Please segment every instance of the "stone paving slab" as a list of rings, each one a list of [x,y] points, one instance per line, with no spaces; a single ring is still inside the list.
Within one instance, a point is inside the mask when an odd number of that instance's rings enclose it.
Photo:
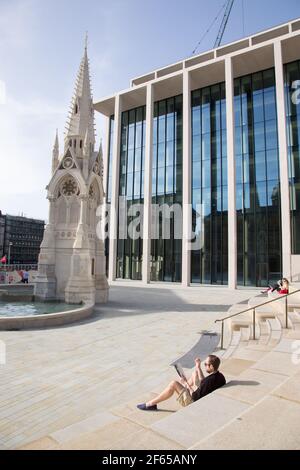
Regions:
[[[121,406],[111,409],[110,411],[117,416],[123,417],[128,419],[136,423],[147,427],[156,422],[166,418],[168,416],[170,416],[182,408],[176,400],[175,393],[168,401],[160,403],[158,406],[158,411],[148,412],[143,412],[137,408],[137,404],[146,402],[158,394],[151,393],[153,394],[144,395],[142,398],[132,400],[131,402]]]
[[[264,450],[293,450],[300,446],[300,404],[292,402],[276,397],[267,397],[237,419],[206,439],[190,448],[194,449],[203,450],[211,449],[216,450],[220,449],[241,450],[253,450],[257,449]]]
[[[300,404],[300,372],[295,375],[289,379],[273,392],[273,395],[277,396],[277,397],[296,402]]]
[[[19,447],[18,450],[50,450],[59,449],[59,444],[53,439],[49,437],[44,437],[37,440],[24,445],[24,446]]]
[[[238,375],[244,371],[245,370],[251,367],[255,362],[256,361],[252,361],[244,359],[232,358],[228,358],[221,367],[221,371],[226,375],[226,374],[233,375]]]
[[[94,415],[84,420],[78,422],[72,425],[51,434],[50,433],[50,437],[59,443],[66,442],[79,435],[87,432],[91,432],[114,422],[119,420],[118,418],[112,414],[108,412],[103,412]]]
[[[274,352],[272,351],[266,355],[263,359],[257,362],[253,367],[254,369],[267,371],[268,372],[290,376],[296,373],[300,369],[300,365],[293,364],[292,356],[291,354],[280,352]]]
[[[230,420],[249,408],[249,405],[230,398],[212,393],[209,395],[168,417],[151,425],[151,429],[157,432],[166,438],[176,442],[185,448],[189,448],[209,434],[214,432]]]
[[[201,330],[217,330],[221,325],[214,325],[214,320],[222,316],[230,304],[246,300],[255,294],[255,290],[230,291],[225,287],[210,288],[204,287],[182,288],[178,286],[136,287],[129,283],[110,288],[110,299],[107,304],[97,306],[93,319],[67,326],[33,331],[0,331],[0,339],[7,343],[7,364],[1,367],[0,400],[0,439],[5,447],[14,448],[27,445],[32,441],[41,446],[44,439],[49,436],[93,416],[130,401],[137,395],[137,389],[146,398],[152,390],[157,390],[168,376],[169,364],[177,357],[191,349],[199,339]]]
[[[75,449],[85,450],[110,449],[113,443],[118,441],[128,436],[135,436],[142,428],[136,424],[124,419],[117,419],[117,420],[92,432],[85,433],[60,445],[60,449],[65,450],[71,450]]]
[[[137,424],[147,427],[156,422],[169,416],[177,411],[181,408],[176,399],[175,395],[169,400],[158,405],[160,411],[148,412],[144,412],[138,409],[137,408],[137,404],[146,402],[153,398],[158,394],[155,393],[148,393],[142,396],[139,396],[132,400],[128,403],[111,409],[110,411],[117,416],[125,418]]]
[[[296,339],[300,340],[300,330],[289,330],[289,331],[285,333],[285,337],[288,338],[298,340]]]
[[[291,338],[284,338],[274,347],[273,351],[275,352],[292,353],[293,351],[293,346],[294,340]]]
[[[275,374],[253,369],[248,369],[240,374],[237,379],[227,380],[227,385],[214,392],[219,395],[226,396],[230,398],[239,400],[254,405],[269,393],[286,380],[286,376]]]
[[[256,361],[262,358],[267,353],[264,351],[260,351],[248,349],[244,347],[245,348],[239,348],[233,353],[232,358],[241,359],[251,361]]]
[[[109,449],[114,450],[137,450],[135,449],[144,450],[183,450],[184,448],[177,443],[164,437],[149,429],[144,429],[137,433],[129,435],[119,441],[114,442],[110,445]]]

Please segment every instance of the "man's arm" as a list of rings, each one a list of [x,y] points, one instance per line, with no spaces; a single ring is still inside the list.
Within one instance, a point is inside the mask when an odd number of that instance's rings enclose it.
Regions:
[[[181,377],[180,382],[181,384],[188,389],[191,394],[195,391],[194,390],[193,388],[186,379],[182,378]]]
[[[201,362],[200,358],[196,358],[195,363],[195,369],[198,376],[200,383],[205,377],[202,371],[201,366]]]

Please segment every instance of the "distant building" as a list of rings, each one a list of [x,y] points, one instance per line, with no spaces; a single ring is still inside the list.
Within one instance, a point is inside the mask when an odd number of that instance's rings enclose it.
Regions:
[[[0,255],[2,258],[3,254],[4,237],[5,229],[5,216],[1,214],[3,213],[0,210]]]
[[[9,249],[10,245],[10,264],[30,264],[37,263],[40,249],[40,245],[43,238],[44,228],[44,221],[20,216],[4,215],[0,210],[0,257],[6,255],[8,261]]]

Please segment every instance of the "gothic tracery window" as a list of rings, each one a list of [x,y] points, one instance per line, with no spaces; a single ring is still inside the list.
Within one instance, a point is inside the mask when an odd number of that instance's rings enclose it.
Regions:
[[[79,188],[77,182],[71,177],[69,177],[62,182],[61,187],[61,194],[63,194],[65,196],[69,197],[73,195],[77,195],[79,192]]]

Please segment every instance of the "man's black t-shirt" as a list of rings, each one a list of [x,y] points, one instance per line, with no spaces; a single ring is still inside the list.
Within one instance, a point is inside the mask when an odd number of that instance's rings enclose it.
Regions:
[[[193,392],[192,397],[193,401],[195,401],[214,391],[219,388],[226,384],[226,381],[224,375],[218,371],[215,373],[213,373],[206,377],[202,380],[200,385],[197,390]]]

